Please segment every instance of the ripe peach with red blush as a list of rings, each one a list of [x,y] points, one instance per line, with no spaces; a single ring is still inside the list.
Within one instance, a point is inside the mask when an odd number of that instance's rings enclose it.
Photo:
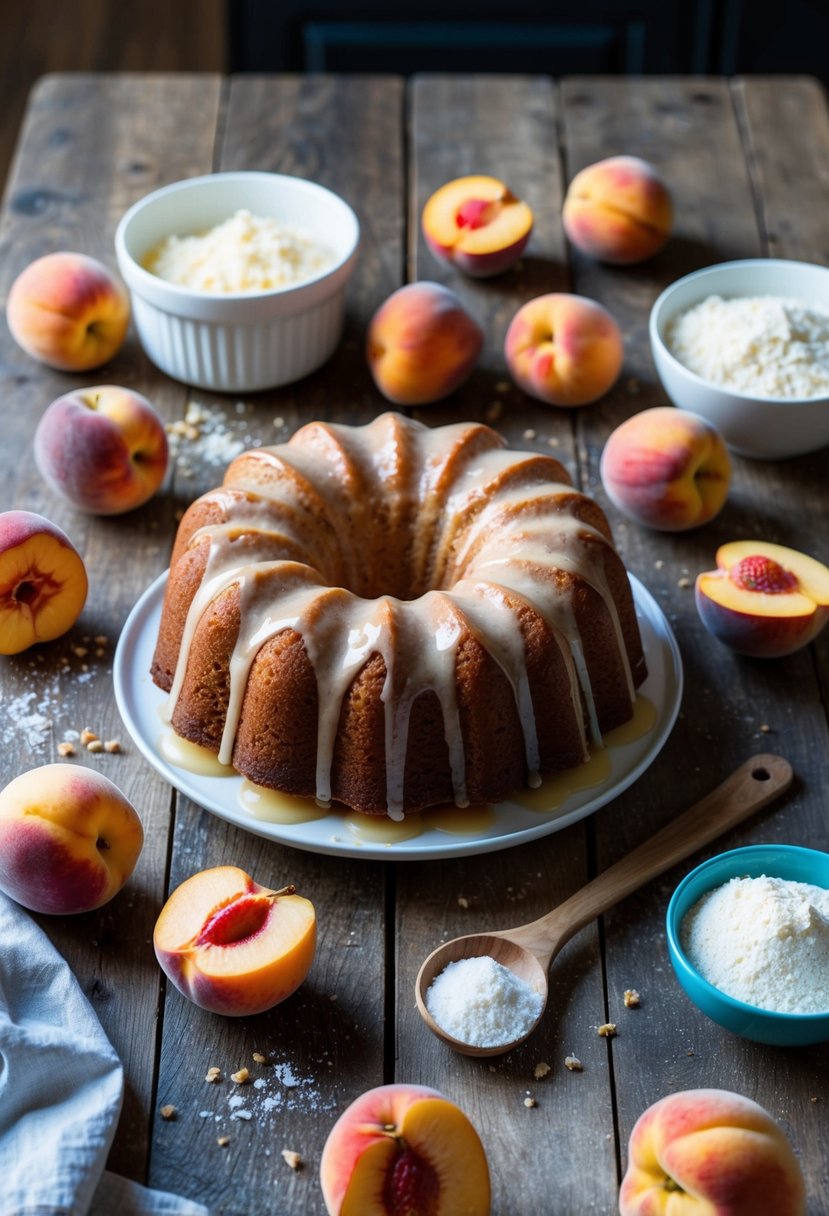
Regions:
[[[528,394],[546,403],[561,406],[581,406],[591,403],[606,393],[617,379],[623,363],[623,344],[619,328],[610,313],[595,301],[568,293],[552,293],[530,299],[514,316],[506,334],[504,350],[507,366],[516,384]]]
[[[110,780],[98,772],[69,764],[49,764],[29,771],[16,778],[0,792],[0,888],[25,907],[38,912],[62,915],[86,912],[105,904],[119,891],[132,872],[143,845],[143,828],[134,807]]]
[[[488,277],[505,271],[517,261],[529,241],[533,224],[533,214],[529,206],[514,195],[502,181],[491,176],[476,175],[458,178],[447,183],[431,195],[423,210],[421,222],[425,241],[435,256],[473,277]]]
[[[66,534],[43,516],[28,511],[11,511],[0,514],[0,654],[10,655],[19,653],[36,643],[52,640],[67,632],[81,613],[87,596],[88,580],[83,560]]]
[[[714,426],[698,415],[672,407],[657,407],[633,415],[612,432],[602,452],[600,474],[606,492],[616,507],[637,522],[656,530],[683,531],[703,525],[715,517],[725,504],[731,482],[731,462],[726,445]]]
[[[670,234],[673,217],[672,200],[666,184],[654,166],[636,156],[614,156],[586,167],[573,178],[565,198],[562,217],[566,234],[573,245],[589,256],[609,264],[632,264],[654,256],[666,243]]]
[[[316,941],[316,919],[313,905],[289,886],[277,891],[261,886],[238,867],[227,865],[202,871],[185,880],[170,896],[157,919],[153,941],[159,964],[178,989],[198,1006],[215,1013],[237,1016],[253,1015],[271,1008],[291,995],[306,977],[314,957]]]
[[[168,443],[163,423],[150,402],[138,392],[115,385],[101,385],[70,392],[52,402],[41,418],[35,434],[34,451],[38,468],[50,486],[80,509],[98,515],[120,514],[143,504],[158,490],[165,476],[168,464]]]
[[[116,354],[125,340],[130,316],[129,298],[124,287],[107,267],[95,259],[79,253],[62,251],[43,256],[26,267],[11,285],[6,306],[8,326],[14,339],[30,356],[58,370],[83,371],[101,366]]]
[[[436,1090],[415,1084],[382,1085],[361,1095],[344,1111],[329,1134],[321,1157],[320,1176],[327,1216],[483,1216],[490,1212],[490,1185],[488,1165],[478,1134],[464,1112]]]
[[[781,545],[763,541],[744,540],[721,545],[716,554],[717,570],[698,575],[695,587],[696,605],[703,624],[717,639],[741,654],[765,658],[782,657],[803,648],[816,638],[829,620],[829,568],[811,557]]]
[[[636,1122],[630,1137],[628,1166],[620,1191],[619,1216],[756,1216],[806,1216],[806,1198],[802,1173],[789,1141],[769,1113],[751,1099],[723,1090],[699,1089],[672,1093],[649,1107]]]
[[[483,333],[479,325],[466,311],[455,294],[438,283],[423,281],[406,285],[393,293],[374,314],[369,326],[366,349],[369,368],[379,390],[391,402],[401,405],[429,404],[448,395],[460,386],[470,374],[483,346]]]

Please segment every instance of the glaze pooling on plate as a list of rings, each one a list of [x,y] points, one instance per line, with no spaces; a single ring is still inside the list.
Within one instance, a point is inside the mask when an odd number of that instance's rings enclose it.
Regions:
[[[290,824],[260,820],[239,804],[242,777],[202,777],[173,766],[158,752],[158,741],[163,729],[158,710],[167,696],[153,685],[148,673],[156,638],[167,574],[156,580],[138,601],[124,626],[115,655],[113,673],[116,700],[127,731],[150,764],[176,789],[212,813],[259,836],[316,853],[351,857],[404,860],[434,859],[496,851],[550,835],[583,818],[618,796],[646,771],[668,738],[679,709],[682,691],[682,669],[678,647],[665,617],[653,597],[633,576],[631,581],[650,674],[639,692],[656,707],[656,723],[652,731],[631,742],[608,748],[612,766],[608,779],[599,786],[573,793],[558,810],[546,817],[513,801],[496,804],[493,824],[483,832],[451,833],[430,828],[409,840],[375,843],[352,834],[339,813],[331,812],[313,821]]]

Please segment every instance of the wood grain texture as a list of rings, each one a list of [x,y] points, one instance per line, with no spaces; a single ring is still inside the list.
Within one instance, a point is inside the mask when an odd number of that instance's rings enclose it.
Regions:
[[[655,594],[677,635],[686,670],[682,713],[667,746],[644,780],[595,817],[597,860],[602,869],[705,792],[748,755],[767,746],[791,761],[796,777],[792,792],[769,810],[638,893],[606,917],[606,968],[611,1017],[621,1030],[612,1047],[622,1156],[633,1122],[645,1107],[668,1090],[710,1085],[736,1089],[760,1101],[782,1121],[796,1144],[815,1144],[819,1119],[804,1092],[798,1053],[771,1067],[778,1054],[720,1032],[684,998],[673,978],[664,941],[664,911],[675,882],[700,858],[749,841],[786,841],[826,848],[826,834],[817,758],[827,752],[826,720],[812,654],[807,650],[780,662],[739,658],[707,635],[695,611],[692,588],[696,572],[712,568],[717,545],[738,536],[761,536],[807,550],[826,561],[825,536],[807,523],[827,516],[820,454],[778,463],[734,459],[733,487],[723,513],[707,527],[680,534],[656,534],[612,515],[614,530],[628,565]],[[700,264],[767,253],[758,224],[752,182],[728,86],[724,82],[691,80],[616,82],[595,80],[564,83],[564,139],[569,173],[620,148],[651,158],[663,171],[676,201],[676,232],[666,249],[652,261],[627,270],[610,269],[573,256],[575,288],[600,300],[617,315],[626,337],[626,381],[581,419],[580,443],[587,487],[606,503],[598,479],[598,457],[609,430],[638,409],[667,402],[654,371],[647,339],[648,312],[661,287]],[[826,1209],[823,1149],[805,1161],[814,1216]],[[819,1048],[809,1060],[816,1082],[825,1086],[829,1053]],[[629,986],[643,993],[641,1009],[625,1010],[621,994]]]
[[[317,1177],[323,1143],[338,1113],[358,1094],[384,1081],[386,995],[385,918],[385,870],[382,864],[314,857],[231,828],[183,798],[173,845],[170,890],[194,872],[219,864],[237,864],[265,886],[290,883],[314,902],[318,919],[318,953],[309,979],[295,995],[274,1010],[251,1019],[222,1018],[202,1012],[168,987],[165,1003],[157,1105],[173,1103],[181,1113],[175,1124],[156,1120],[150,1176],[153,1185],[198,1198],[218,1213],[243,1215],[275,1202],[280,1211],[323,1213]],[[363,355],[361,336],[371,312],[397,283],[402,263],[402,89],[396,80],[238,79],[232,80],[217,168],[266,170],[308,177],[337,191],[358,210],[363,236],[359,266],[348,292],[348,326],[342,347],[319,372],[296,385],[239,401],[199,392],[191,396],[231,436],[247,446],[279,442],[300,425],[318,418],[354,423],[368,421],[378,412]],[[197,442],[187,456],[188,492],[192,498],[219,483],[223,470],[205,461]],[[280,1157],[283,1147],[300,1153],[305,1165],[295,1173]],[[251,1069],[251,1084],[238,1088],[227,1078],[243,1064]],[[223,1068],[224,1081],[210,1086],[202,1079],[211,1065]],[[251,1062],[254,1049],[269,1057],[266,1067]],[[217,1136],[230,1135],[228,1147],[217,1146]]]
[[[90,576],[90,596],[80,620],[64,638],[4,662],[0,679],[0,711],[4,715],[4,773],[10,776],[58,758],[56,748],[67,732],[90,727],[104,739],[120,738],[125,754],[93,756],[83,752],[71,763],[95,766],[116,782],[138,809],[145,827],[145,847],[130,886],[99,912],[63,920],[43,917],[39,920],[73,968],[125,1065],[126,1100],[110,1166],[140,1180],[146,1168],[159,982],[149,940],[162,897],[172,793],[126,740],[114,702],[111,679],[112,652],[126,615],[143,589],[165,566],[172,519],[171,497],[165,493],[124,517],[96,518],[77,512],[43,484],[32,458],[32,439],[39,416],[53,398],[79,384],[79,377],[55,372],[33,362],[15,346],[4,325],[0,333],[3,427],[0,461],[4,511],[13,505],[42,513],[64,528],[82,553]],[[77,249],[114,266],[112,241],[115,225],[126,206],[161,182],[211,168],[220,86],[218,77],[106,78],[51,76],[41,82],[33,94],[0,229],[0,296],[29,261],[55,249]],[[152,369],[131,334],[121,353],[104,371],[83,374],[81,386],[102,378],[138,389],[153,401],[166,419],[182,409],[183,390]],[[109,640],[101,647],[93,640],[102,634]]]
[[[313,177],[341,193],[357,210],[364,235],[359,269],[348,291],[345,341],[326,367],[299,384],[238,400],[189,390],[154,372],[133,337],[100,377],[139,388],[172,421],[194,401],[229,446],[278,442],[315,416],[363,423],[387,408],[364,365],[364,330],[375,307],[407,277],[436,279],[455,289],[487,332],[479,370],[452,400],[415,413],[429,424],[485,418],[499,401],[497,425],[513,446],[552,452],[608,511],[622,554],[663,606],[679,640],[687,677],[683,708],[671,740],[645,777],[592,819],[528,846],[479,857],[397,865],[304,854],[241,832],[172,793],[122,737],[110,681],[112,647],[133,600],[167,563],[177,510],[220,480],[225,459],[204,442],[179,441],[165,492],[129,516],[99,520],[76,513],[43,486],[30,454],[33,430],[44,405],[79,381],[32,363],[0,326],[1,504],[41,511],[70,532],[91,570],[90,603],[70,635],[0,667],[4,780],[52,758],[64,732],[89,726],[126,744],[125,754],[73,761],[102,767],[138,805],[148,833],[144,853],[128,889],[97,914],[41,922],[71,964],[126,1065],[127,1098],[110,1165],[118,1171],[209,1203],[217,1216],[275,1211],[323,1216],[317,1173],[322,1144],[339,1111],[361,1091],[387,1079],[433,1084],[460,1102],[482,1133],[494,1178],[493,1214],[613,1212],[629,1129],[648,1104],[671,1090],[716,1084],[762,1101],[790,1135],[807,1174],[810,1216],[829,1212],[829,1140],[822,1099],[829,1086],[829,1048],[785,1052],[735,1039],[706,1020],[681,993],[670,971],[662,928],[668,897],[691,861],[650,884],[568,943],[552,969],[550,1006],[540,1029],[520,1050],[488,1061],[457,1057],[430,1036],[414,1010],[413,984],[420,962],[440,940],[465,932],[524,923],[546,912],[694,802],[753,752],[776,751],[793,763],[796,784],[780,802],[692,859],[755,839],[827,847],[825,804],[829,638],[781,662],[741,659],[711,639],[698,621],[688,581],[712,565],[717,544],[737,536],[763,536],[828,558],[825,454],[778,463],[735,460],[733,490],[721,517],[695,532],[667,536],[625,522],[609,505],[598,481],[598,456],[609,432],[634,411],[666,401],[650,359],[646,317],[659,290],[682,273],[710,262],[767,253],[829,263],[829,213],[825,206],[829,117],[812,81],[637,80],[423,77],[404,87],[394,78],[207,77],[157,76],[48,77],[32,97],[0,224],[0,302],[18,271],[40,253],[64,246],[113,262],[112,231],[125,206],[160,183],[216,168],[265,169]],[[321,934],[309,982],[272,1012],[240,1021],[206,1014],[160,983],[149,940],[165,891],[200,868],[237,863],[262,882],[292,882],[316,904]],[[518,393],[507,380],[501,344],[518,304],[543,291],[572,289],[600,300],[619,318],[627,341],[624,375],[607,398],[583,410],[551,410]],[[662,168],[677,201],[676,233],[663,254],[637,267],[607,269],[567,250],[559,220],[564,184],[581,166],[621,150],[646,156]],[[427,196],[447,179],[475,170],[501,176],[534,207],[537,227],[520,267],[486,283],[467,280],[432,259],[418,229]],[[305,1165],[295,1174],[280,1157],[283,1147],[300,1153]],[[595,1034],[608,1018],[619,1025],[612,1045]],[[624,1008],[624,988],[641,991],[641,1009]],[[237,1089],[228,1075],[248,1066],[252,1082]],[[85,642],[101,633],[110,639],[100,657]],[[567,1053],[583,1060],[583,1073],[565,1070]],[[180,1111],[171,1123],[157,1116],[166,1102]],[[202,1079],[214,1064],[225,1078],[213,1086]]]
[[[551,975],[551,1001],[541,1027],[528,1042],[505,1057],[482,1060],[457,1056],[427,1031],[414,1007],[413,986],[421,961],[443,940],[465,933],[523,923],[538,916],[573,892],[589,876],[584,828],[579,824],[546,840],[495,855],[397,868],[397,1079],[430,1083],[458,1102],[477,1126],[488,1152],[493,1180],[493,1216],[532,1210],[542,1194],[551,1211],[610,1210],[616,1198],[616,1168],[607,1048],[595,1030],[606,1018],[596,927],[585,931],[561,954]],[[572,423],[569,413],[533,403],[507,380],[502,348],[506,327],[519,305],[536,294],[566,288],[567,276],[560,219],[561,189],[553,87],[547,79],[422,77],[411,85],[409,246],[413,275],[441,281],[452,288],[483,327],[487,338],[481,364],[467,384],[445,404],[415,411],[427,423],[486,418],[489,405],[498,400],[502,409],[494,424],[514,447],[552,453],[575,473]],[[420,211],[429,194],[449,179],[474,171],[494,173],[533,207],[536,223],[527,253],[517,268],[490,280],[472,280],[437,262],[425,246],[419,226]],[[583,1073],[565,1070],[564,1057],[572,1052],[585,1064]],[[556,1144],[554,1175],[539,1144]],[[552,1072],[536,1081],[533,1070],[538,1062],[549,1062]],[[538,1105],[524,1106],[530,1096]]]
[[[0,184],[5,179],[30,90],[42,75],[58,72],[125,71],[218,72],[227,69],[225,0],[182,0],[172,5],[163,0],[147,0],[138,7],[105,0],[78,0],[69,7],[51,0],[28,0],[24,3],[6,0],[0,6],[3,36],[0,42]]]

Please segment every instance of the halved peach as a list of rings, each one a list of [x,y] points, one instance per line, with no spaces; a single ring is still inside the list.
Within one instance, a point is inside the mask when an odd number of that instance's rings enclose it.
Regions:
[[[313,961],[316,941],[316,919],[313,905],[290,886],[276,892],[261,886],[237,866],[220,866],[194,874],[175,890],[162,909],[155,927],[153,944],[160,966],[180,991],[201,1008],[218,1013],[239,1016],[257,1014],[288,998],[305,978]]]
[[[809,644],[829,621],[829,569],[814,558],[773,542],[743,540],[721,545],[716,554],[717,570],[700,574],[696,580],[695,599],[704,626],[719,640],[739,653],[756,657],[780,657],[794,652]]]
[[[344,1111],[328,1136],[321,1159],[320,1174],[323,1197],[329,1216],[488,1216],[490,1209],[490,1184],[487,1160],[478,1134],[463,1111],[437,1091],[420,1085],[396,1084],[374,1088],[360,1096]]]
[[[62,530],[45,518],[32,512],[15,510],[0,514],[0,654],[14,655],[39,642],[52,640],[67,632],[79,616],[85,603],[88,587],[86,570],[80,555]]]
[[[493,177],[476,174],[452,180],[437,190],[427,201],[422,214],[422,230],[427,244],[438,259],[449,262],[473,277],[488,277],[503,272],[518,260],[530,237],[533,224],[533,214],[529,206],[513,194],[504,183]]]

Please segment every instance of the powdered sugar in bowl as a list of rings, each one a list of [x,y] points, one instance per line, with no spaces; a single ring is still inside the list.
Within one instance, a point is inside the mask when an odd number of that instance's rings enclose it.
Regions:
[[[829,444],[829,391],[824,389],[829,352],[820,318],[829,313],[829,267],[781,259],[748,259],[710,266],[678,279],[660,294],[651,311],[649,327],[651,347],[657,373],[673,405],[702,415],[719,430],[730,449],[740,456],[773,460],[809,453]],[[729,303],[776,300],[791,305],[777,323],[761,324],[759,333],[735,318],[733,331],[725,332],[723,307],[710,314],[718,318],[703,328],[713,349],[694,352],[707,357],[689,359],[695,370],[681,361],[682,347],[674,342],[677,323],[698,307],[718,297],[727,310]],[[813,324],[803,326],[803,317],[814,312]]]
[[[798,1006],[798,988],[802,1007],[814,1010],[821,1003],[826,981],[826,952],[829,941],[829,920],[822,915],[827,903],[819,892],[829,892],[829,854],[795,845],[752,845],[713,857],[689,873],[675,890],[667,911],[667,938],[670,957],[680,985],[701,1011],[722,1027],[751,1040],[782,1046],[808,1045],[829,1040],[829,1007],[815,1012],[784,1012]],[[730,995],[701,973],[711,965],[702,953],[702,968],[693,962],[693,916],[699,917],[713,891],[721,898],[792,899],[792,907],[769,907],[768,914],[755,915],[757,942],[746,944],[740,917],[720,917],[720,958],[715,960],[717,982],[756,1000],[757,1004]],[[779,880],[750,892],[747,884],[731,880],[757,879]],[[808,892],[800,884],[819,890],[807,919],[802,913],[809,903]],[[740,966],[728,967],[729,955],[740,959]],[[734,950],[729,943],[729,933],[734,932]],[[812,1000],[818,987],[821,995]]]
[[[346,285],[357,262],[360,223],[349,204],[332,191],[312,181],[274,173],[239,171],[195,177],[162,187],[134,204],[119,221],[115,241],[119,267],[131,294],[134,324],[147,355],[165,373],[190,385],[220,392],[258,391],[290,383],[315,371],[333,352],[341,339]],[[151,270],[168,238],[177,238],[178,261],[188,273],[166,277]],[[278,254],[285,265],[263,275],[259,255]],[[258,256],[238,265],[254,243]],[[199,251],[189,248],[195,238],[205,244]],[[209,273],[204,274],[204,259],[211,259]]]

